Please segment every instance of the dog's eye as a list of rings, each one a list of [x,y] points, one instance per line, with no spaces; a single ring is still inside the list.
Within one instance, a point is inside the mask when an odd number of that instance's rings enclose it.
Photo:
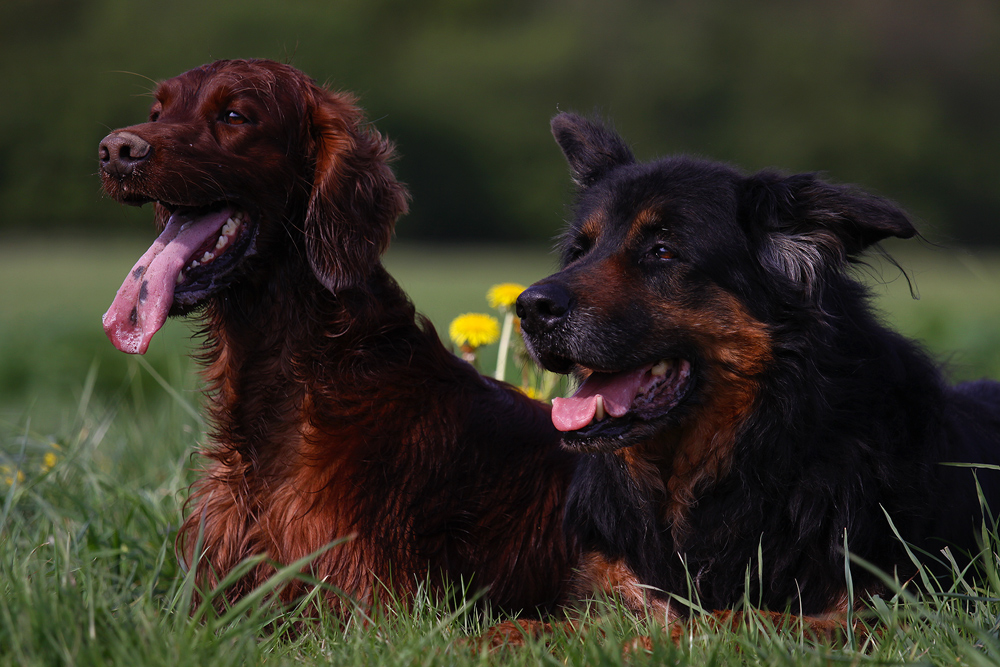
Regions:
[[[566,249],[564,253],[564,264],[570,263],[584,256],[590,250],[592,243],[589,238],[581,237],[574,240]]]
[[[664,244],[656,244],[652,250],[652,254],[657,258],[661,260],[672,260],[676,258],[676,254],[668,247]]]
[[[238,112],[231,110],[225,110],[222,115],[222,121],[230,125],[240,125],[248,122],[247,118]]]

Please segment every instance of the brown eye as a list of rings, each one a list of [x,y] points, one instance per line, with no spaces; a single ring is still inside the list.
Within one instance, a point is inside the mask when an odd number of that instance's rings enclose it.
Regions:
[[[156,122],[160,116],[161,112],[161,108],[159,104],[158,104],[152,108],[149,115],[149,122]]]
[[[672,260],[676,258],[676,256],[674,252],[664,244],[657,244],[653,249],[653,255],[662,260]]]
[[[236,111],[228,110],[222,114],[222,119],[226,124],[235,125],[240,125],[248,122],[247,118]]]

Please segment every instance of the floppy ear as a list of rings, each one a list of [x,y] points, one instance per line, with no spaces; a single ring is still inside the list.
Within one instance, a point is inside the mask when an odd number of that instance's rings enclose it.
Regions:
[[[614,131],[602,124],[571,113],[561,113],[551,120],[551,131],[568,161],[574,182],[581,188],[589,187],[613,167],[636,162],[633,154],[622,138]]]
[[[315,170],[304,226],[306,252],[312,270],[321,283],[334,293],[363,282],[388,246],[396,219],[407,211],[408,194],[404,186],[398,182],[389,166],[394,147],[376,131],[363,125],[362,113],[351,97],[314,87],[309,110],[311,140],[314,146]]]
[[[774,172],[762,172],[745,179],[742,196],[743,217],[751,235],[760,239],[759,250],[762,264],[800,284],[807,293],[811,292],[818,276],[828,268],[840,268],[871,245],[889,237],[910,238],[916,234],[916,230],[905,213],[888,200],[861,192],[848,186],[832,185],[821,180],[814,174],[802,174],[785,177]]]

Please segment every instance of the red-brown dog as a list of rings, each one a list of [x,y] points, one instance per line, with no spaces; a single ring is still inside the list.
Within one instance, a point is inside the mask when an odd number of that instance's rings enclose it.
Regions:
[[[575,457],[561,449],[546,408],[505,385],[483,377],[449,353],[379,262],[397,217],[406,210],[407,194],[388,167],[392,147],[367,125],[350,96],[328,92],[292,67],[268,61],[234,61],[202,66],[158,85],[148,122],[115,131],[100,143],[100,171],[105,191],[122,204],[154,203],[160,236],[132,269],[104,319],[108,335],[120,350],[141,354],[167,317],[199,310],[204,324],[204,360],[213,435],[205,453],[211,463],[197,482],[178,541],[185,562],[198,568],[200,584],[210,588],[247,558],[265,554],[271,563],[257,565],[225,593],[232,600],[263,583],[279,565],[292,563],[342,536],[354,539],[316,557],[309,566],[311,576],[368,602],[380,581],[406,596],[421,582],[463,581],[487,592],[486,600],[507,610],[552,610],[563,600],[577,553],[562,531],[563,505]],[[298,582],[285,587],[281,597],[292,600],[307,588]]]

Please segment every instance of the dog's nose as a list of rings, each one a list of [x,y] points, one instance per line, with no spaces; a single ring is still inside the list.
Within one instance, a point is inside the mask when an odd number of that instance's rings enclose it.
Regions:
[[[110,134],[101,141],[99,148],[99,159],[101,169],[107,173],[119,176],[131,175],[137,165],[148,159],[152,153],[152,146],[138,135],[130,132],[118,131]]]
[[[520,294],[516,302],[516,313],[521,319],[522,329],[530,334],[540,333],[551,330],[566,318],[571,311],[574,301],[572,293],[563,285],[554,282],[533,285]]]

